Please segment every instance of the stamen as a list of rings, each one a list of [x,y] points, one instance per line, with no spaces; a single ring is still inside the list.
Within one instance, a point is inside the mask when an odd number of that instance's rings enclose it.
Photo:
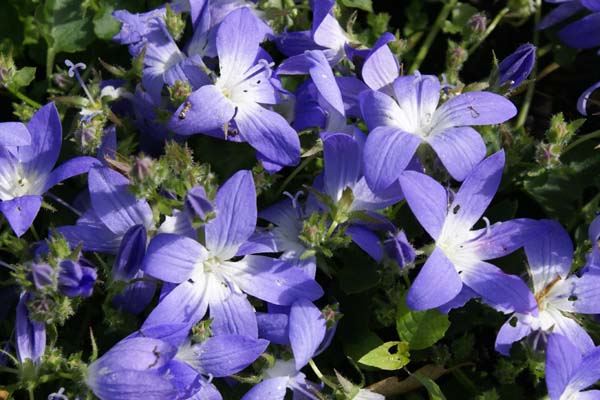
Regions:
[[[291,200],[293,209],[295,210],[297,218],[300,219],[303,217],[303,211],[299,203],[299,197],[304,194],[303,191],[299,191],[294,194],[296,195],[293,195],[287,191],[286,191],[282,193],[286,196]]]
[[[485,236],[488,237],[489,237],[491,233],[490,222],[488,218],[484,216],[482,218],[486,224],[486,231]]]
[[[0,266],[10,269],[12,271],[16,271],[16,269],[12,266],[6,263],[7,262],[0,261]]]
[[[47,191],[46,195],[65,207],[80,217],[82,216],[82,212],[73,207],[63,200],[55,195]]]
[[[535,294],[535,298],[538,305],[540,305],[542,300],[546,297],[554,286],[562,279],[560,275],[554,278],[551,282],[538,293]]]
[[[64,64],[69,67],[68,74],[70,78],[75,76],[91,103],[94,103],[94,100],[80,75],[78,71],[79,69],[86,70],[86,64],[80,62],[75,64],[71,61],[67,59]]]
[[[65,395],[64,394],[65,389],[62,387],[61,387],[58,392],[48,395],[48,400],[69,400],[67,396]]]
[[[441,88],[447,96],[449,94],[448,91],[448,89],[455,89],[456,87],[457,86],[448,83],[446,74],[444,72],[442,75],[442,81]]]

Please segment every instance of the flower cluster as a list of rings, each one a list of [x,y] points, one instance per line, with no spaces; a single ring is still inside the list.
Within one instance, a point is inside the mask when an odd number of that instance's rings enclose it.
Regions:
[[[245,0],[176,1],[142,14],[119,9],[111,15],[122,24],[112,41],[126,46],[133,63],[131,72],[109,65],[120,80],[86,83],[78,71],[86,66],[67,61],[69,77],[76,77],[87,97],[80,98],[75,139],[83,156],[65,156],[57,168],[63,142],[61,119],[54,101],[39,107],[27,123],[0,123],[0,209],[14,235],[14,263],[1,262],[9,271],[17,302],[14,335],[0,357],[0,369],[17,373],[20,383],[11,389],[33,392],[40,384],[56,378],[74,381],[70,396],[94,395],[102,400],[137,399],[282,399],[291,392],[295,399],[385,399],[386,388],[351,383],[352,371],[335,371],[335,377],[322,374],[314,359],[326,351],[336,352],[335,338],[352,295],[381,283],[398,314],[448,321],[447,314],[477,302],[485,311],[504,315],[496,328],[495,350],[504,357],[514,355],[518,342],[544,361],[547,387],[551,399],[595,399],[600,391],[583,391],[600,379],[600,353],[579,315],[600,315],[600,216],[589,227],[590,248],[576,255],[569,233],[556,220],[502,217],[491,206],[507,169],[516,167],[515,154],[491,142],[490,137],[499,137],[519,111],[512,98],[525,85],[536,61],[536,47],[526,43],[494,67],[484,85],[469,85],[414,70],[406,74],[394,50],[400,43],[392,33],[381,33],[369,49],[338,21],[335,0],[312,0],[306,30],[280,30],[254,2]],[[563,28],[558,35],[568,44],[579,48],[599,47],[600,1],[564,1],[538,26],[545,29],[585,9],[595,12]],[[91,332],[89,361],[57,355],[57,329],[83,309],[82,331],[97,316],[109,320],[110,337],[98,349],[95,332]],[[400,315],[396,326],[401,340],[382,344],[377,335],[356,358],[362,365],[397,371],[408,363],[409,352],[431,347],[442,336],[423,346],[410,336]],[[238,166],[232,159],[250,154],[247,166],[217,177],[200,155],[205,144],[231,151],[211,157]],[[40,238],[34,223],[41,209],[56,211],[50,200],[76,214],[76,220],[52,219]],[[339,260],[356,255],[376,266],[374,283],[363,282]],[[83,190],[68,202],[50,191],[63,181],[82,174]],[[473,15],[472,35],[486,32],[486,17]],[[139,153],[133,157],[126,126],[139,134]],[[417,373],[410,378],[435,391],[434,378]],[[555,120],[554,128],[572,133],[576,128]],[[523,248],[527,262],[507,257]],[[345,328],[363,332],[360,322],[350,320]],[[425,336],[439,327],[425,325]],[[20,237],[35,238],[35,246]],[[518,261],[507,269],[506,259]]]

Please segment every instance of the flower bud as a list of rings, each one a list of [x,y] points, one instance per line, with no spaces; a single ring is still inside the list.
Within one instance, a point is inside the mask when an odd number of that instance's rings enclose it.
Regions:
[[[31,279],[38,290],[42,289],[45,286],[52,284],[52,278],[53,270],[51,266],[45,263],[43,264],[34,264],[31,268]]]
[[[146,251],[147,239],[147,233],[144,225],[134,225],[127,231],[123,237],[113,266],[112,273],[114,280],[127,281],[134,279],[141,267]]]
[[[202,220],[206,220],[208,214],[214,211],[214,207],[208,198],[204,187],[200,186],[196,186],[189,190],[185,197],[184,204],[186,212],[191,216],[197,216]]]
[[[83,297],[87,297],[91,296],[93,290],[93,286],[97,278],[97,273],[93,268],[80,265],[79,263],[69,260],[65,260],[60,263],[60,271],[58,279],[59,283],[59,291],[66,296],[71,297],[75,297],[79,296]]]
[[[415,250],[409,242],[404,232],[402,230],[396,234],[389,233],[389,238],[383,242],[384,251],[387,257],[393,260],[396,260],[400,269],[404,268],[409,263],[413,262],[416,256]]]
[[[17,356],[20,362],[24,363],[26,359],[30,359],[34,364],[39,363],[45,351],[46,341],[46,335],[45,324],[37,321],[32,321],[29,316],[29,311],[26,304],[33,296],[31,293],[25,292],[21,295],[16,311],[16,338]]]
[[[132,170],[132,175],[135,180],[140,182],[146,179],[151,176],[152,172],[153,161],[151,158],[144,156],[135,159],[134,164]]]
[[[469,25],[473,31],[473,32],[478,33],[484,33],[486,30],[488,21],[486,16],[480,13],[475,13],[477,14],[472,15],[470,19],[469,20]]]
[[[498,66],[499,78],[498,84],[501,85],[508,82],[512,82],[510,88],[513,89],[523,82],[530,74],[535,64],[536,52],[536,47],[531,44],[523,44],[516,51],[504,59]]]

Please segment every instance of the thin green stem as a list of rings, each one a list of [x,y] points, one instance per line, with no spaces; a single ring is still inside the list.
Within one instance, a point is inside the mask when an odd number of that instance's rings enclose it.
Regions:
[[[552,50],[555,46],[554,42],[538,49],[537,53],[537,57],[540,58],[542,57]]]
[[[457,368],[456,369],[452,369],[452,374],[462,385],[464,387],[469,390],[472,394],[477,394],[479,391],[477,387],[469,377],[461,370]]]
[[[338,226],[338,222],[334,220],[331,224],[329,228],[327,233],[327,237],[330,238],[333,234]]]
[[[411,282],[408,276],[408,272],[407,270],[403,270],[401,273],[402,276],[405,283],[408,289],[409,288],[411,287]]]
[[[34,225],[32,224],[30,227],[30,231],[31,231],[36,241],[40,241],[40,238],[38,233]]]
[[[441,28],[444,22],[447,18],[449,14],[456,5],[459,0],[449,0],[439,13],[435,21],[433,26],[426,37],[422,45],[419,50],[413,63],[410,68],[409,73],[413,73],[418,70],[428,54],[429,50]]]
[[[492,21],[488,26],[486,30],[476,43],[475,43],[467,50],[468,56],[472,55],[475,50],[479,47],[496,28],[503,18],[510,10],[507,8],[503,8],[495,17]]]
[[[52,77],[55,58],[55,53],[53,49],[52,48],[48,48],[46,62],[46,77],[49,82],[50,82]]]
[[[317,366],[314,362],[313,359],[309,359],[309,364],[311,368],[317,377],[324,383],[331,388],[337,391],[338,387],[334,382],[333,382],[323,375]]]
[[[595,138],[600,138],[600,130],[597,130],[579,137],[578,139],[571,143],[566,147],[562,153],[562,155],[563,155],[575,147],[582,143]]]
[[[304,159],[301,164],[292,171],[289,176],[285,179],[277,193],[278,198],[283,192],[284,192],[287,186],[295,176],[305,168],[316,156],[316,154],[314,154]]]
[[[19,91],[14,89],[7,86],[6,89],[14,96],[20,100],[33,107],[37,109],[41,108],[42,106],[41,104],[35,101]]]
[[[536,59],[530,78],[531,80],[528,86],[524,101],[521,107],[515,126],[516,129],[523,127],[526,121],[534,94],[537,74],[538,63]],[[542,7],[541,0],[536,0],[536,11],[534,17],[533,40],[533,44],[537,49],[539,42],[539,32],[537,28],[541,19],[541,13]]]
[[[35,400],[35,396],[33,387],[29,386],[27,390],[28,390],[29,400]]]
[[[553,62],[545,67],[540,73],[537,79],[538,83],[540,81],[553,72],[560,68],[560,64]]]

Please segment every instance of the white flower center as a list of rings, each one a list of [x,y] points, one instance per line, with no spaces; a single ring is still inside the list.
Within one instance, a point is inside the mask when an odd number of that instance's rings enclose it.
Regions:
[[[293,358],[286,361],[279,359],[276,360],[273,366],[265,371],[264,374],[266,378],[272,378],[288,376],[294,376],[297,372],[295,366],[295,362]]]
[[[19,164],[14,170],[9,173],[4,174],[0,174],[0,200],[9,200],[26,195],[42,195],[42,188],[46,180],[36,175],[26,175]]]

